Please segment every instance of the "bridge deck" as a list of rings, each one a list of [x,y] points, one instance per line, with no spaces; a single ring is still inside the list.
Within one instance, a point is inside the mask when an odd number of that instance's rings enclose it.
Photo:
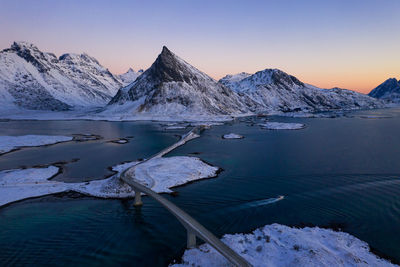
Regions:
[[[120,177],[123,181],[134,189],[135,193],[135,204],[140,205],[142,204],[141,199],[141,191],[157,201],[176,217],[187,230],[188,238],[188,247],[194,247],[196,244],[196,237],[200,238],[218,251],[227,259],[236,266],[251,266],[251,264],[225,244],[219,239],[193,218],[174,204],[149,188],[135,181],[134,177],[135,173],[134,171],[137,164],[122,173]],[[149,160],[156,157],[160,157],[171,151],[177,147],[182,145],[188,141],[199,136],[195,132],[202,129],[202,127],[196,127],[182,137],[180,141],[165,149],[148,159]]]

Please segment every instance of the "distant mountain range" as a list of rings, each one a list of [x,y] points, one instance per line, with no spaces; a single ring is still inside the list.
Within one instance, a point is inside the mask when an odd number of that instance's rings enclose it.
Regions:
[[[101,106],[107,104],[121,87],[133,81],[139,74],[130,69],[127,73],[119,76],[115,76],[105,68],[94,58],[86,54],[64,54],[58,58],[52,53],[41,52],[35,45],[24,42],[14,42],[11,47],[0,52],[0,104],[1,108],[7,108],[20,107],[28,109],[43,110],[67,110],[72,108],[81,107]]]
[[[134,81],[144,72],[143,69],[138,70],[137,72],[135,71],[131,68],[129,68],[129,70],[125,73],[117,76],[118,80],[124,85],[122,86],[126,86],[128,85]]]
[[[348,90],[336,88],[332,89],[322,89],[301,82],[297,78],[277,69],[267,69],[254,74],[242,73],[235,75],[227,75],[218,82],[189,64],[164,47],[161,53],[151,67],[147,70],[132,84],[119,90],[115,97],[110,101],[109,105],[113,105],[112,109],[116,110],[115,105],[124,106],[119,109],[129,113],[175,114],[228,114],[232,115],[259,112],[294,112],[301,111],[308,112],[343,109],[375,108],[382,107],[382,102],[363,94]]]
[[[394,102],[396,103],[400,103],[400,81],[394,78],[390,78],[378,86],[369,93],[369,96],[379,99],[381,99]]]
[[[283,112],[296,112],[298,111],[309,112],[343,109],[374,108],[381,106],[380,102],[366,95],[352,91],[338,88],[328,89],[322,89],[302,82],[295,77],[277,69],[265,69],[254,74],[242,73],[235,75],[228,75],[221,79],[220,82],[239,94],[244,95],[249,97],[259,105],[258,110],[270,112],[278,111]]]
[[[369,108],[375,108],[384,106],[381,101],[363,94],[348,90],[336,88],[332,89],[321,89],[302,82],[295,77],[277,69],[265,69],[254,74],[242,73],[226,76],[218,82],[180,58],[165,47],[149,69],[136,72],[131,69],[123,75],[114,75],[105,68],[95,59],[85,54],[65,54],[57,58],[54,54],[42,52],[34,45],[23,42],[16,42],[11,47],[0,52],[0,105],[4,108],[20,108],[40,110],[64,110],[91,107],[103,107],[102,112],[130,114],[176,115],[235,115],[265,112],[295,112],[299,111],[310,112],[330,110]]]

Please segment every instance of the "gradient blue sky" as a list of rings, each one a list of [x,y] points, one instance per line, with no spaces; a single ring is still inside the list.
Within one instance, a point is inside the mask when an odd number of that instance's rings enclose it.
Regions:
[[[327,88],[336,86],[366,92],[391,76],[400,78],[400,0],[352,0],[344,1],[314,0],[296,1],[282,0],[260,1],[194,1],[186,0],[154,1],[50,0],[0,0],[0,49],[9,47],[14,40],[22,40],[34,43],[43,51],[53,52],[57,55],[68,52],[80,53],[85,52],[95,57],[114,73],[123,73],[130,67],[136,69],[149,67],[164,45],[193,65],[217,79],[229,73],[248,72],[252,73],[267,68],[279,68],[308,83]]]

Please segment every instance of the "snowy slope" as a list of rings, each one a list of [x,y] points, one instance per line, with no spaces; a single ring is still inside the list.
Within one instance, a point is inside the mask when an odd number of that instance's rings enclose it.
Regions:
[[[231,88],[235,86],[236,84],[237,83],[246,78],[250,76],[251,76],[251,74],[244,72],[239,73],[234,75],[227,75],[220,80],[219,82],[223,84],[229,88]]]
[[[29,109],[44,110],[66,110],[72,107],[89,106],[97,106],[106,104],[123,84],[95,59],[86,54],[65,54],[58,58],[54,54],[42,52],[34,45],[24,42],[14,42],[11,47],[0,52],[0,103],[2,108],[21,107]]]
[[[214,177],[218,174],[218,167],[211,166],[195,157],[179,156],[164,158],[160,157],[154,158],[140,165],[140,162],[130,162],[114,166],[113,170],[119,173],[105,179],[81,183],[67,183],[49,180],[60,171],[59,167],[53,166],[38,168],[18,169],[6,170],[0,171],[0,206],[24,199],[58,193],[62,192],[73,191],[92,196],[103,198],[129,198],[134,196],[134,190],[120,179],[121,172],[133,166],[138,165],[138,169],[136,169],[136,179],[153,190],[159,193],[173,193],[172,188],[181,185],[197,180]]]
[[[306,267],[357,266],[386,266],[391,267],[398,266],[378,257],[370,252],[368,244],[345,232],[337,232],[327,229],[322,229],[317,227],[311,228],[307,227],[302,229],[294,228],[278,224],[272,224],[259,228],[249,234],[227,234],[221,240],[244,258],[254,267],[275,266],[289,267],[292,266]],[[185,251],[182,264],[173,264],[170,266],[200,266],[204,267],[223,266],[233,266],[224,257],[208,244],[203,244],[198,248],[190,249]]]
[[[107,109],[113,112],[121,112],[133,114],[174,115],[199,115],[210,114],[214,115],[227,114],[238,114],[247,112],[252,105],[243,101],[237,94],[181,59],[174,54],[164,46],[162,52],[157,58],[150,68],[129,85],[119,90],[115,97],[110,101],[110,105]]]
[[[337,109],[347,109],[370,108],[382,107],[382,103],[368,96],[352,91],[338,88],[330,89],[321,89],[311,85],[300,82],[297,78],[277,69],[267,69],[248,76],[245,72],[237,75],[228,75],[221,79],[220,82],[233,90],[243,96],[247,96],[262,106],[261,111],[273,112],[274,111],[283,112],[304,111],[308,112]]]
[[[395,102],[400,103],[400,79],[398,82],[398,80],[394,78],[390,78],[378,86],[369,93],[369,96],[376,98],[381,99],[387,100]]]
[[[137,79],[143,72],[143,70],[141,69],[138,71],[137,72],[135,71],[131,68],[129,68],[129,70],[125,73],[121,74],[117,76],[118,80],[122,83],[123,86],[127,86],[128,85]]]
[[[73,140],[73,137],[67,136],[60,136],[38,135],[24,135],[22,136],[0,136],[0,155],[4,153],[10,152],[10,151],[25,147],[30,147],[46,145],[59,143],[61,142],[65,142]]]

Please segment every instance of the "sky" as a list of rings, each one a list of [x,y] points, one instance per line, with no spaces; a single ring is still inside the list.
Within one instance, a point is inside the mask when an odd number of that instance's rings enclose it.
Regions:
[[[9,48],[13,41],[33,42],[41,51],[52,52],[59,56],[65,53],[87,53],[95,58],[112,72],[118,74],[125,72],[130,66],[136,70],[141,68],[146,69],[152,64],[164,45],[183,59],[217,80],[227,74],[243,72],[251,73],[268,68],[278,68],[298,78],[302,81],[324,88],[340,87],[366,93],[388,78],[393,77],[400,79],[400,0],[282,0],[248,1],[168,0],[159,1],[97,0],[0,0],[0,49]]]

